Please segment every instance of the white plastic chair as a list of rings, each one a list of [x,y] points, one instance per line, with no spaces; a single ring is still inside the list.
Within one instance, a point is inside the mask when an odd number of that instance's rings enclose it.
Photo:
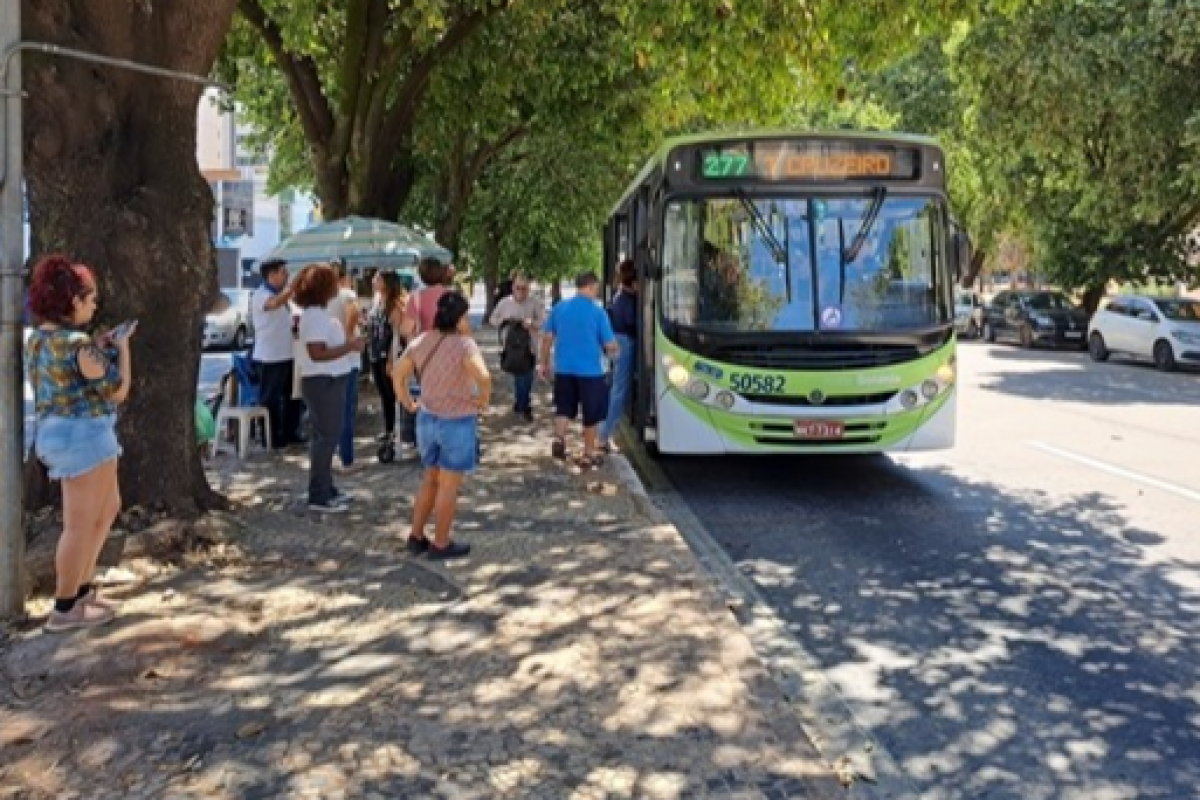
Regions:
[[[244,458],[248,454],[253,423],[257,420],[261,420],[263,425],[265,449],[270,448],[271,432],[268,408],[260,406],[237,406],[236,379],[232,375],[226,383],[223,400],[216,418],[216,434],[211,443],[211,456],[215,456],[221,451],[226,435],[226,428],[230,422],[236,423],[238,439],[235,453],[238,458]]]

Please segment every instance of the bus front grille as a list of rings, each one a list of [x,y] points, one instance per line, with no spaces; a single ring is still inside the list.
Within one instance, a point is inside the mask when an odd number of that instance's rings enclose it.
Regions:
[[[774,345],[763,347],[748,345],[717,346],[710,356],[715,360],[727,363],[762,369],[825,371],[883,367],[908,363],[919,358],[929,350],[916,346],[904,345],[873,345],[849,344],[845,346],[826,344],[818,348],[792,345]]]
[[[794,395],[768,395],[746,394],[741,395],[749,402],[766,405],[808,407],[829,408],[880,405],[888,402],[897,394],[896,390],[878,393],[853,395],[831,395],[824,398],[820,404],[814,404],[808,396]]]

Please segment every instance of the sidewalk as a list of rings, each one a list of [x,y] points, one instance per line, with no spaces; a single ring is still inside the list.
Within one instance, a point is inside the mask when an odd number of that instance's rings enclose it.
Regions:
[[[127,601],[116,624],[93,632],[51,637],[36,631],[0,638],[0,797],[61,798],[340,798],[834,798],[846,796],[676,531],[640,515],[614,464],[583,475],[550,458],[547,399],[537,397],[535,425],[511,426],[509,380],[497,373],[497,395],[485,423],[484,465],[464,486],[456,535],[474,545],[470,558],[442,565],[406,555],[403,546],[419,469],[415,463],[376,464],[370,414],[360,417],[359,452],[368,467],[339,481],[357,500],[351,513],[323,520],[303,507],[304,454],[236,461],[223,455],[213,465],[213,482],[240,504],[237,513],[212,520],[214,545],[174,566],[137,561],[124,565],[134,580],[108,592]],[[361,406],[378,402],[367,390]]]

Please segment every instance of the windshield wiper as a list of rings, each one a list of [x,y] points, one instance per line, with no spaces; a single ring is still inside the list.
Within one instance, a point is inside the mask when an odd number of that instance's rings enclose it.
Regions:
[[[874,191],[872,203],[868,210],[859,229],[849,247],[843,252],[842,261],[843,265],[854,262],[858,256],[878,216],[887,194],[887,187],[878,185]]]
[[[734,195],[739,201],[750,216],[756,230],[766,243],[771,252],[774,259],[777,263],[786,264],[787,260],[787,254],[786,250],[772,231],[769,224],[742,188],[734,189]]]

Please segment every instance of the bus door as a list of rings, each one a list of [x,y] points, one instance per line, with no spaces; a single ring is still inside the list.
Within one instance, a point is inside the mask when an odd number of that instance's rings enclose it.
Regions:
[[[638,192],[631,205],[629,236],[624,254],[633,259],[638,282],[638,296],[641,312],[638,316],[638,350],[630,393],[629,421],[641,437],[654,416],[654,339],[656,327],[653,308],[654,286],[652,243],[656,238],[651,231],[654,218],[650,188],[647,184]]]

